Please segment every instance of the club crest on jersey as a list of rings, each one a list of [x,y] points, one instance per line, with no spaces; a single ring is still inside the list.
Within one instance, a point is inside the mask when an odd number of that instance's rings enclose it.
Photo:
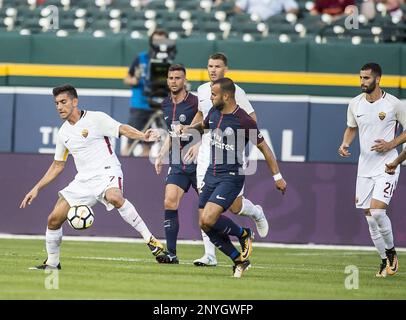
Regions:
[[[224,135],[226,136],[230,136],[234,134],[234,132],[232,128],[231,127],[227,127],[224,131]]]
[[[386,116],[386,113],[384,112],[379,112],[379,114],[378,115],[380,120],[384,120]]]
[[[85,138],[87,138],[87,137],[89,133],[90,132],[86,129],[83,129],[81,134],[83,134],[81,135]]]
[[[179,121],[181,122],[185,122],[186,120],[186,115],[185,114],[181,114],[179,117]]]

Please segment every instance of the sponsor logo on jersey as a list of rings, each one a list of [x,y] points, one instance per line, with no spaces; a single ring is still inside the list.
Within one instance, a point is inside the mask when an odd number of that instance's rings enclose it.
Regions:
[[[378,114],[380,120],[384,120],[386,116],[386,113],[384,112],[379,112],[379,116]]]
[[[86,129],[83,129],[81,134],[83,134],[81,135],[85,138],[87,138],[87,137],[89,133],[90,132]]]
[[[186,120],[186,115],[185,114],[181,114],[179,117],[179,121],[181,122],[185,122]]]

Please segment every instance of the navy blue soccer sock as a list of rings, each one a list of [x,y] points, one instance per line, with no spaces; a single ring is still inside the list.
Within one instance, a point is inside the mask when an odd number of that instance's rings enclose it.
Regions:
[[[221,215],[213,226],[212,229],[216,230],[220,234],[236,236],[236,237],[240,238],[243,233],[244,229],[235,223],[229,218],[223,215]]]
[[[167,247],[169,253],[176,255],[176,245],[179,228],[178,211],[179,210],[165,210],[165,218],[164,225]]]
[[[232,260],[234,261],[240,254],[240,253],[232,243],[228,235],[219,233],[219,232],[213,229],[208,230],[210,231],[205,231],[205,232],[210,239],[210,240],[215,246]]]

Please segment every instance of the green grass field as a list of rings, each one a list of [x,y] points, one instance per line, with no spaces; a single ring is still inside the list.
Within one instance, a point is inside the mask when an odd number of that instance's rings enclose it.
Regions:
[[[45,256],[44,240],[20,240],[0,239],[0,299],[149,299],[153,300],[182,299],[202,300],[207,299],[237,300],[264,299],[406,299],[406,273],[401,269],[406,260],[406,252],[399,253],[400,270],[396,276],[375,279],[375,273],[379,263],[379,257],[375,252],[346,250],[290,249],[255,247],[251,260],[252,266],[241,279],[236,279],[231,276],[231,262],[222,254],[218,253],[219,265],[213,268],[201,268],[193,266],[192,261],[202,253],[202,245],[179,245],[178,252],[181,263],[177,265],[161,265],[157,264],[145,245],[136,243],[120,243],[64,241],[62,247],[62,270],[58,273],[59,289],[50,291],[44,287],[48,276],[44,271],[28,270],[28,267],[41,263]],[[348,275],[344,272],[346,265],[355,265],[359,270],[359,289],[347,290],[344,285],[345,279]]]

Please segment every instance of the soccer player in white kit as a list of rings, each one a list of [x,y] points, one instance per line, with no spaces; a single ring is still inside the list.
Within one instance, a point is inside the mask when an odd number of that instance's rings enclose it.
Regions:
[[[198,107],[199,111],[192,122],[192,125],[203,121],[212,107],[211,94],[211,83],[216,80],[224,77],[227,70],[228,61],[226,56],[222,53],[216,53],[209,57],[207,69],[210,81],[200,86],[197,91],[198,95],[199,103]],[[244,187],[240,194],[230,208],[230,211],[236,214],[249,217],[255,221],[259,235],[264,238],[267,235],[269,228],[267,221],[261,206],[255,205],[249,200],[243,197]],[[201,144],[198,150],[196,176],[197,174],[197,185],[200,190],[203,185],[203,180],[210,162],[210,134],[207,133],[202,136]],[[202,234],[205,250],[205,254],[200,258],[195,260],[194,263],[197,266],[213,266],[217,265],[215,246],[202,229]],[[239,86],[235,85],[236,89],[235,98],[238,105],[243,109],[256,121],[256,116],[254,110],[245,93]],[[189,149],[190,153],[196,152],[198,146]]]
[[[48,256],[44,263],[30,269],[41,269],[54,268],[61,269],[60,260],[60,247],[62,239],[62,225],[65,221],[70,207],[80,205],[92,206],[98,202],[103,203],[108,211],[116,208],[124,220],[140,233],[154,256],[163,251],[163,246],[151,233],[131,202],[123,197],[123,174],[121,170],[121,165],[115,153],[111,143],[111,138],[117,138],[122,135],[132,139],[139,139],[147,141],[153,141],[155,135],[150,131],[143,133],[128,125],[119,123],[103,112],[84,111],[78,109],[78,96],[75,88],[70,85],[64,85],[53,89],[53,94],[57,110],[61,118],[65,120],[58,133],[54,160],[46,173],[25,197],[21,203],[20,208],[24,208],[31,203],[38,195],[39,191],[55,179],[63,171],[69,152],[73,157],[77,171],[77,175],[69,185],[59,192],[59,197],[53,210],[48,217],[46,236],[46,248]]]
[[[383,91],[379,85],[382,73],[381,67],[375,63],[368,63],[361,68],[360,77],[362,93],[350,101],[347,112],[347,124],[342,143],[338,150],[339,154],[344,157],[350,156],[348,148],[359,131],[360,149],[356,187],[356,207],[364,210],[372,240],[382,260],[376,276],[381,277],[395,274],[398,269],[398,261],[395,249],[391,223],[386,211],[397,185],[400,169],[393,170],[393,174],[385,173],[385,165],[395,160],[398,155],[397,150],[393,149],[383,153],[378,153],[376,143],[382,139],[390,140],[395,136],[398,122],[406,129],[406,111],[397,98]]]

